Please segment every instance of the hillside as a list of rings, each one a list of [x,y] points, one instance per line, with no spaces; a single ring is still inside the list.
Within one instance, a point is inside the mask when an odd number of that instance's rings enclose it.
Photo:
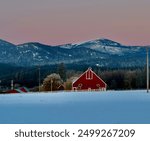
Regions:
[[[76,44],[70,44],[54,46],[46,45],[39,43],[34,42],[22,44],[20,45],[15,45],[6,41],[2,40],[0,40],[0,63],[4,63],[19,66],[30,67],[28,66],[47,65],[53,65],[58,63],[63,62],[66,64],[75,64],[80,65],[80,64],[89,66],[110,67],[137,67],[141,66],[143,67],[145,63],[145,47],[143,46],[126,46],[108,39],[96,39],[98,40],[94,40],[80,43]]]

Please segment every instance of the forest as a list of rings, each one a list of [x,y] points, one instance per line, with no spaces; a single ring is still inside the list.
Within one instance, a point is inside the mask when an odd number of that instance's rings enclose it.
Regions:
[[[64,83],[65,82],[69,82],[67,81],[72,79],[71,78],[75,77],[79,77],[89,66],[83,65],[72,65],[74,64],[68,65],[63,63],[59,63],[59,64],[48,66],[39,66],[29,67],[27,68],[14,66],[12,65],[0,64],[0,88],[1,90],[10,89],[12,79],[14,81],[14,85],[15,87],[26,86],[27,88],[31,88],[31,89],[39,86],[39,82],[42,85],[44,79],[49,75],[53,73],[59,74]],[[138,89],[142,89],[146,88],[146,71],[145,67],[141,68],[142,67],[122,68],[108,68],[96,66],[90,66],[97,75],[99,76],[106,82],[108,91],[109,90],[123,90]]]

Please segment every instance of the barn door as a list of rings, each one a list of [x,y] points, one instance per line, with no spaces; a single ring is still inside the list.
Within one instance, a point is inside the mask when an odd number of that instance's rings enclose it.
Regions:
[[[88,88],[88,91],[91,91],[91,88]]]

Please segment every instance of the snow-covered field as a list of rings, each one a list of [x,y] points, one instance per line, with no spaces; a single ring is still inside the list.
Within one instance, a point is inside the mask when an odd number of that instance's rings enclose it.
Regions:
[[[142,91],[117,91],[95,92],[72,92],[50,93],[37,93],[9,95],[0,95],[0,123],[59,123],[73,123],[71,124],[78,123],[94,123],[92,124],[99,123],[150,123],[150,92],[148,95],[145,90]]]

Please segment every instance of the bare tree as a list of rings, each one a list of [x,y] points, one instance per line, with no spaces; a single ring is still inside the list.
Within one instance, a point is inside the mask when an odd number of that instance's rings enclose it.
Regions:
[[[63,82],[59,74],[54,73],[50,75],[49,75],[44,79],[43,84],[43,90],[46,91],[54,91],[58,90],[58,87],[63,84]]]

